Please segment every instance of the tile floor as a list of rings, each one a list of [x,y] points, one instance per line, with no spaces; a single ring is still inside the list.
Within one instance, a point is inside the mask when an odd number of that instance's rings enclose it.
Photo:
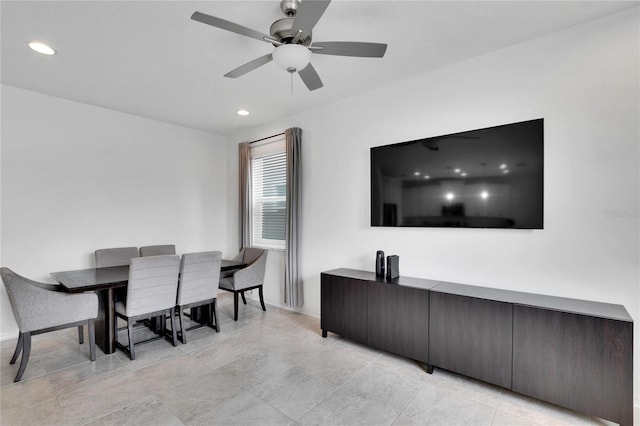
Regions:
[[[34,337],[31,359],[22,383],[12,384],[18,364],[9,365],[16,339],[1,342],[0,422],[3,426],[18,425],[198,425],[221,424],[264,425],[337,425],[342,424],[391,425],[431,424],[436,425],[573,425],[608,424],[602,420],[523,397],[502,389],[437,369],[431,376],[417,363],[353,343],[330,333],[328,339],[321,338],[318,319],[269,306],[263,313],[255,300],[249,300],[249,306],[242,306],[238,323],[232,320],[232,296],[226,292],[219,297],[221,333],[205,328],[190,332],[188,344],[174,347],[164,340],[136,347],[137,359],[131,362],[121,351],[106,356],[99,349],[97,362],[88,362],[88,345],[78,345],[76,328]]]

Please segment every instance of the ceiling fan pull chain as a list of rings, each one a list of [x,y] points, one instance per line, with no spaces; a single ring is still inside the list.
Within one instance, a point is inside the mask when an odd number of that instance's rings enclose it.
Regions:
[[[293,73],[290,73],[290,87],[291,95],[293,95]]]

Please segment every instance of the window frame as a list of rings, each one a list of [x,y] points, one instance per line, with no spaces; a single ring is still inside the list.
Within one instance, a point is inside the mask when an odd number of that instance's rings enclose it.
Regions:
[[[262,158],[277,155],[284,154],[285,158],[284,176],[285,186],[285,195],[279,196],[261,197],[260,206],[266,204],[264,200],[276,202],[280,202],[284,201],[285,209],[287,200],[286,187],[286,146],[285,135],[281,134],[250,145],[250,203],[249,207],[250,221],[250,245],[254,247],[272,250],[284,251],[286,247],[286,228],[282,239],[255,238],[257,232],[261,232],[256,229],[256,224],[261,224],[265,222],[262,215],[256,221],[256,200],[254,188],[254,159]]]

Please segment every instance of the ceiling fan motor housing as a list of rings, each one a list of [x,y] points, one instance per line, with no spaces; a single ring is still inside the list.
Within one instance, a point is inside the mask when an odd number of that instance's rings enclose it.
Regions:
[[[270,35],[281,43],[288,44],[293,40],[296,35],[292,29],[294,18],[293,17],[289,18],[284,18],[277,20],[271,25],[270,30]],[[310,34],[305,38],[299,40],[297,44],[301,44],[305,46],[310,46],[311,42],[312,35]]]

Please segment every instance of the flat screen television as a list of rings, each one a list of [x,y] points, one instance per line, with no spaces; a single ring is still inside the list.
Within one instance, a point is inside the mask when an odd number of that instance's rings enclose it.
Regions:
[[[410,141],[371,148],[371,225],[393,227],[447,227],[537,229],[543,229],[543,209],[544,153],[543,118],[515,123]]]

